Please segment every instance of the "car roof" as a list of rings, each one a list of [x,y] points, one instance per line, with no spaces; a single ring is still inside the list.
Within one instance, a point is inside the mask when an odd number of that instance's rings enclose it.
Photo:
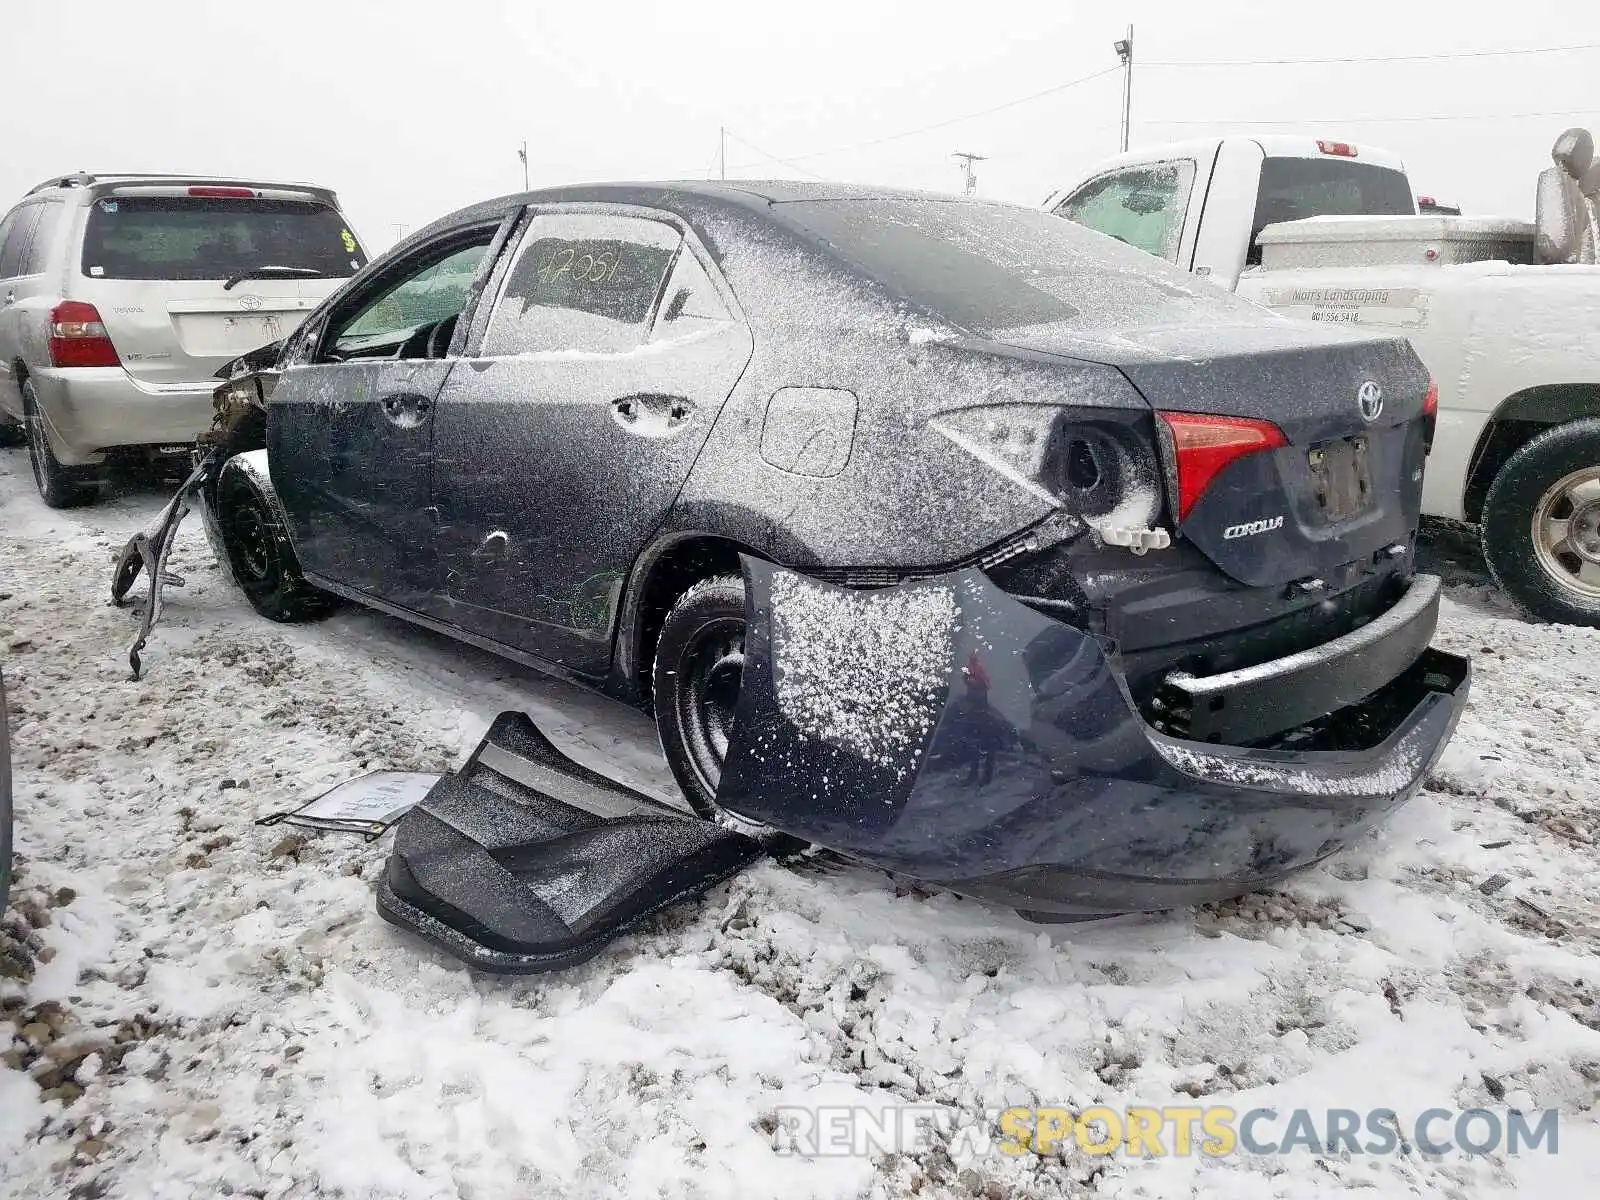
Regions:
[[[761,212],[786,203],[828,201],[898,200],[993,206],[1005,203],[998,200],[900,188],[819,181],[755,180],[724,181],[682,180],[670,181],[597,182],[555,186],[504,195],[457,210],[408,235],[387,252],[414,245],[453,228],[504,217],[512,211],[541,204],[604,203],[657,209],[687,218],[707,203]]]

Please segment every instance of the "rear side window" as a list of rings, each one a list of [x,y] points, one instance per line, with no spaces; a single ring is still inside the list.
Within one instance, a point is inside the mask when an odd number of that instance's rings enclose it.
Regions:
[[[734,320],[701,263],[685,244],[679,252],[663,295],[662,305],[650,337],[651,341],[670,340],[720,326]]]
[[[488,325],[481,353],[487,357],[564,350],[598,353],[622,353],[643,343],[667,273],[683,237],[665,222],[630,216],[555,213],[533,218]]]
[[[1194,163],[1188,159],[1133,167],[1111,173],[1090,182],[1055,208],[1054,213],[1169,261],[1176,259],[1195,171]]]
[[[1416,210],[1407,177],[1399,171],[1344,158],[1313,158],[1275,157],[1262,162],[1260,187],[1251,231],[1250,264],[1260,263],[1260,251],[1254,241],[1266,225],[1318,216],[1379,216],[1412,215]]]
[[[40,216],[41,206],[36,203],[19,208],[8,220],[4,228],[4,236],[0,243],[0,278],[13,278],[22,274],[22,264],[35,226]]]
[[[93,278],[181,281],[220,280],[263,266],[282,266],[315,270],[324,277],[351,277],[366,261],[365,253],[336,210],[313,202],[261,199],[113,196],[96,201],[90,208],[84,239],[82,273]]]
[[[26,275],[39,274],[45,270],[62,213],[62,205],[55,203],[45,203],[39,207],[39,215],[34,227],[30,241],[26,249],[21,267],[21,274]]]

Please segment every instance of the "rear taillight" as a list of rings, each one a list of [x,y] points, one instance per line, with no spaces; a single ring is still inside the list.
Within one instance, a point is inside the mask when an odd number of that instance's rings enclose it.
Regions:
[[[1354,158],[1358,156],[1356,148],[1349,143],[1333,141],[1318,140],[1316,144],[1320,152],[1325,154],[1343,157]]]
[[[114,367],[121,365],[119,357],[94,306],[85,302],[68,301],[55,306],[50,313],[48,351],[52,365],[59,368]]]
[[[1424,455],[1430,454],[1436,430],[1439,393],[1437,381],[1430,378],[1429,386],[1425,395],[1423,405],[1424,431]]]
[[[258,194],[254,189],[243,187],[208,185],[197,185],[188,187],[187,194],[192,197],[205,198],[233,198],[248,199],[255,198]]]
[[[1221,471],[1234,461],[1250,454],[1284,446],[1288,442],[1278,427],[1267,421],[1192,413],[1164,412],[1159,414],[1171,433],[1176,457],[1178,496],[1178,519],[1182,521]]]

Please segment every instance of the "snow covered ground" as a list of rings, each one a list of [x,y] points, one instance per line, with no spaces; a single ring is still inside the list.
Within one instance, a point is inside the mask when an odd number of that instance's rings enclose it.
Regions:
[[[111,553],[165,498],[137,487],[87,512],[52,513],[37,503],[22,451],[0,451],[0,655],[12,693],[21,871],[0,939],[0,1194],[21,1197],[468,1197],[1201,1196],[1240,1200],[1366,1193],[1431,1197],[1588,1194],[1600,1165],[1600,740],[1600,632],[1524,624],[1485,585],[1470,551],[1444,533],[1432,556],[1452,580],[1442,642],[1476,660],[1474,704],[1429,789],[1368,843],[1275,893],[1163,916],[1045,929],[975,903],[901,888],[868,871],[762,865],[567,974],[522,981],[477,977],[378,920],[371,894],[387,845],[252,824],[366,768],[445,770],[461,759],[501,708],[524,707],[570,752],[661,795],[672,789],[648,725],[599,701],[377,615],[348,610],[315,627],[277,627],[255,617],[217,573],[196,519],[186,529],[173,565],[188,578],[146,651],[146,679],[130,682],[123,653],[134,620],[105,603]],[[1404,1130],[1425,1109],[1560,1108],[1559,1153],[1167,1156],[1006,1155],[965,1137],[903,1155],[803,1158],[774,1153],[781,1106],[926,1104],[993,1134],[992,1111],[1010,1106],[1210,1105],[1397,1110]]]

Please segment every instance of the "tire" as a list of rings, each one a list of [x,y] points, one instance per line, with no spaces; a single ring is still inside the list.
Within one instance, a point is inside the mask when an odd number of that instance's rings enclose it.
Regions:
[[[1532,616],[1556,623],[1600,626],[1600,418],[1588,418],[1549,428],[1517,451],[1498,472],[1485,497],[1480,535],[1485,559],[1495,582]]]
[[[275,621],[291,623],[319,620],[337,608],[337,599],[305,583],[289,537],[270,499],[245,472],[225,470],[217,491],[217,525],[233,579],[257,613]]]
[[[35,482],[41,498],[48,507],[59,509],[79,507],[93,503],[98,497],[98,469],[93,467],[68,467],[60,463],[50,445],[31,380],[25,380],[22,385],[25,433]]]
[[[722,575],[697,582],[679,597],[661,626],[652,667],[652,689],[658,733],[666,759],[689,804],[699,816],[762,841],[773,853],[793,853],[806,844],[720,808],[715,796],[742,673],[745,620],[745,589],[740,575]]]

